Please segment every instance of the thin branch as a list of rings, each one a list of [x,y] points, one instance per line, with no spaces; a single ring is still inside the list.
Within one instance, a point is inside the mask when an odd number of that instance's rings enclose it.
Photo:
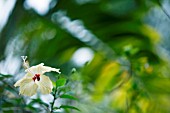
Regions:
[[[126,106],[125,113],[128,113],[129,111],[129,106],[130,108],[127,96],[126,99]]]
[[[5,107],[1,109],[4,111],[11,111],[12,110],[17,111],[21,108],[19,107]]]
[[[2,80],[3,83],[9,87],[15,92],[18,97],[19,97],[18,95],[18,91],[15,89],[16,88],[4,80]]]
[[[164,13],[168,18],[170,21],[170,16],[167,11],[163,6],[160,1],[161,0],[158,0],[158,4]]]
[[[44,105],[40,104],[47,112],[47,113],[51,113],[50,112],[49,108]]]
[[[129,81],[133,74],[132,63],[132,62],[129,63],[131,64],[126,66],[129,66],[129,72],[128,76],[115,87],[110,91],[107,93],[112,93],[119,89],[126,83]]]

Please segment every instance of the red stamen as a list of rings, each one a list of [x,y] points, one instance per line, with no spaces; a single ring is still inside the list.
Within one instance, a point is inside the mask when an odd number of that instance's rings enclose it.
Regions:
[[[40,77],[40,74],[35,74],[36,77]]]
[[[38,82],[40,79],[39,75],[37,78]]]
[[[34,80],[35,83],[36,77],[35,75],[32,79]]]
[[[35,83],[36,78],[39,82],[40,78],[40,74],[34,74],[36,75],[32,78],[34,81]]]

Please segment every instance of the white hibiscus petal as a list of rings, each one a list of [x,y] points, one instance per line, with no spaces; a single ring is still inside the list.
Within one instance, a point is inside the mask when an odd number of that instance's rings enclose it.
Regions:
[[[41,73],[41,74],[45,74],[44,73],[53,71],[59,73],[60,75],[60,72],[61,74],[60,69],[52,68],[48,66],[42,66],[40,67]]]
[[[37,91],[38,85],[31,79],[33,78],[24,78],[20,83],[20,94],[28,96],[33,96]]]
[[[32,79],[33,75],[29,73],[26,73],[24,77],[16,82],[14,85],[15,87],[20,86],[20,84],[24,79],[28,78]]]
[[[40,66],[41,68],[44,64],[45,63],[41,63],[35,66],[33,66],[25,70],[27,73],[35,74],[40,73],[41,69],[40,71]]]
[[[24,77],[27,78],[32,78],[34,75],[31,73],[26,73]]]
[[[20,86],[20,85],[24,78],[23,78],[19,80],[14,84],[15,87]]]
[[[52,92],[53,85],[52,84],[51,80],[49,79],[50,78],[44,75],[41,75],[40,77],[40,81],[36,81],[37,84],[39,88],[41,93],[44,94],[48,94]]]
[[[42,64],[39,64],[35,66],[33,66],[25,70],[26,72],[34,75],[35,74],[45,74],[43,73],[54,71],[60,74],[60,72],[61,74],[60,69],[53,68],[48,66],[44,66],[44,63],[40,63]]]

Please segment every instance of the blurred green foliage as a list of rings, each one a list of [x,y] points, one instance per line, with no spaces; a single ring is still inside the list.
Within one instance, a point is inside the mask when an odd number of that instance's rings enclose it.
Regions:
[[[62,104],[60,107],[54,106],[54,110],[62,108],[67,108],[74,109],[73,111],[67,110],[59,112],[78,113],[78,112],[87,113],[166,113],[170,113],[170,81],[169,60],[164,55],[162,51],[158,49],[158,45],[161,39],[159,33],[150,26],[143,22],[143,20],[151,8],[158,7],[160,6],[157,0],[57,0],[57,4],[45,15],[41,16],[33,10],[26,10],[23,5],[24,0],[18,0],[10,16],[7,24],[1,32],[0,43],[0,58],[2,62],[7,56],[5,53],[6,48],[11,44],[11,41],[14,42],[13,52],[13,56],[18,57],[26,54],[33,65],[43,61],[47,65],[61,68],[63,75],[67,75],[68,81],[64,79],[58,79],[53,74],[49,75],[54,81],[58,81],[53,85],[60,86],[66,85],[70,87],[61,88],[62,91],[67,90],[67,94],[60,95],[60,98],[66,98],[65,103],[71,103],[67,106]],[[12,87],[17,75],[6,75],[0,74],[0,105],[1,111],[5,113],[18,112],[24,113],[44,111],[47,109],[35,108],[32,104],[38,104],[45,108],[51,106],[48,104],[43,102],[40,98],[32,99],[29,104],[25,102],[28,98],[18,95],[17,89]],[[94,34],[98,42],[91,44],[93,38],[87,43],[75,35],[72,34],[62,26],[66,24],[68,18],[70,22],[80,21],[81,25],[86,27],[84,28]],[[71,59],[75,51],[83,47],[87,47],[94,51],[94,58],[81,67],[77,66]],[[59,20],[63,17],[55,17],[56,12],[63,12],[65,21],[62,22],[62,24],[57,21],[53,21],[54,18]],[[77,96],[79,101],[76,104],[77,108],[70,106],[75,104],[72,100],[77,100],[72,94]],[[70,73],[71,68],[75,68],[78,70]],[[74,31],[75,26],[70,26],[70,29]],[[21,69],[18,73],[22,73]],[[112,51],[115,54],[111,54]],[[88,38],[84,36],[83,38]]]

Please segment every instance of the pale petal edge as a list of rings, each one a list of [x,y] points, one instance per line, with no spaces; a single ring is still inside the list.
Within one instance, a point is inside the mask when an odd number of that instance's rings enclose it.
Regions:
[[[41,74],[41,78],[40,81],[36,81],[37,84],[39,89],[42,94],[50,94],[52,91],[53,87],[52,82],[48,76],[42,75]]]

